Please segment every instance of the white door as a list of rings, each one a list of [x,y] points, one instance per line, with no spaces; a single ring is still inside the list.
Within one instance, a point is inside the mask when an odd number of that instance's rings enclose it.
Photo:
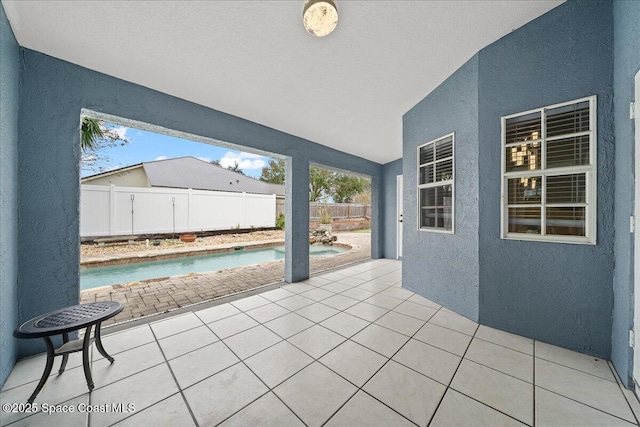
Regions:
[[[402,256],[402,247],[403,225],[403,176],[398,174],[397,179],[397,259],[400,259]]]
[[[634,246],[635,250],[634,265],[634,329],[635,334],[634,351],[634,363],[633,376],[636,383],[640,385],[640,231],[638,229],[640,214],[640,71],[635,75],[635,173],[635,202],[634,217],[636,223],[634,237]]]

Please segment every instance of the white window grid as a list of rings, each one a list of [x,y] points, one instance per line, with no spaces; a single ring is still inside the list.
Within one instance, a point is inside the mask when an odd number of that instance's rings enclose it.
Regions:
[[[597,204],[597,176],[596,172],[597,144],[597,96],[586,97],[505,116],[501,117],[501,170],[502,174],[501,187],[501,239],[538,241],[577,244],[596,244],[597,226],[596,214]],[[506,123],[508,119],[528,115],[534,113],[541,113],[541,137],[536,140],[526,140],[527,144],[537,142],[541,144],[541,169],[506,172],[506,149],[513,146],[521,146],[522,142],[506,144]],[[579,103],[589,101],[589,130],[550,137],[546,137],[546,111],[553,109]],[[546,164],[547,142],[589,135],[589,164],[585,165],[562,167],[547,169]],[[585,236],[578,236],[546,234],[546,208],[561,207],[585,207]],[[581,173],[585,174],[585,203],[546,203],[547,177],[556,176],[564,176]],[[508,180],[513,178],[542,176],[541,204],[509,205],[507,190]],[[510,207],[541,208],[541,234],[516,233],[509,232],[509,224],[508,211]]]
[[[453,132],[423,144],[417,147],[417,226],[419,231],[432,232],[436,233],[451,234],[455,234],[455,144],[455,132]],[[452,190],[451,197],[451,229],[449,230],[437,227],[431,227],[421,226],[421,189],[444,186],[445,185],[450,185]],[[445,180],[435,180],[434,182],[422,184],[420,182],[420,168],[432,164],[434,165],[451,159],[452,167],[451,179]],[[436,153],[432,162],[420,163],[420,149],[448,138],[451,138],[452,143],[451,156],[436,160]]]

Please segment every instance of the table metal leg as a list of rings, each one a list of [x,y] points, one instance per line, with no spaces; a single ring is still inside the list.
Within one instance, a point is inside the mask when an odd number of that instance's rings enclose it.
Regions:
[[[95,340],[96,346],[100,354],[112,363],[114,362],[114,359],[107,353],[103,347],[101,340],[101,322],[100,322],[96,324],[95,329]]]
[[[32,403],[45,384],[51,372],[55,355],[54,345],[49,337],[43,337],[47,348],[47,359],[45,369],[43,374],[35,390],[29,398],[28,403]]]
[[[91,331],[92,325],[87,327],[83,341],[83,366],[86,380],[89,391],[92,391],[94,387],[94,383],[93,382],[90,368],[89,351],[91,340],[90,335],[91,337]]]
[[[61,365],[59,369],[59,373],[57,374],[61,375],[65,370],[68,360],[68,355],[69,354],[65,353],[62,360]],[[66,331],[64,334],[63,332],[63,345],[69,342],[69,335]]]

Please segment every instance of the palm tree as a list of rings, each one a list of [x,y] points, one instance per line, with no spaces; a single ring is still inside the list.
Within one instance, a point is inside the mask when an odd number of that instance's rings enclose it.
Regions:
[[[111,160],[108,154],[109,149],[119,146],[123,146],[130,142],[126,135],[126,131],[120,132],[120,128],[114,129],[113,125],[107,124],[100,120],[87,117],[82,117],[81,122],[81,166],[83,170],[95,172],[103,171]]]
[[[97,144],[99,140],[105,137],[103,129],[101,127],[99,120],[86,117],[82,117],[81,134],[81,147],[84,153],[88,151],[97,149]]]

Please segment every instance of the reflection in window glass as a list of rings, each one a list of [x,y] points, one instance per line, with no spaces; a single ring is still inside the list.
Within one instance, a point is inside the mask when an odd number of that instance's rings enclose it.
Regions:
[[[589,98],[543,108],[503,118],[503,190],[502,237],[526,239],[528,235],[535,234],[542,239],[580,243],[595,243],[595,220],[595,132],[592,114],[595,110],[596,97]],[[554,238],[563,235],[563,239]]]

